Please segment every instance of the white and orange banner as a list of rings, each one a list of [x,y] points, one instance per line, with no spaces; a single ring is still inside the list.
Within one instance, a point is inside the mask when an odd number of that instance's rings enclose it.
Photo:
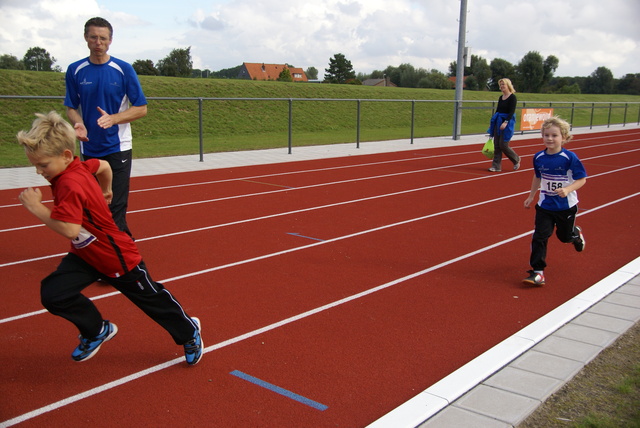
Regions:
[[[525,131],[541,129],[542,123],[547,119],[553,116],[553,108],[542,108],[538,109],[528,108],[523,108],[521,113],[520,130]]]

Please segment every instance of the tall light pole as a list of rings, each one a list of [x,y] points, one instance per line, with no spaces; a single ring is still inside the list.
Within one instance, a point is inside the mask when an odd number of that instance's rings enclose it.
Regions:
[[[464,77],[465,55],[466,16],[467,8],[467,0],[461,0],[459,27],[458,46],[456,74],[454,111],[453,140],[459,140],[460,136],[462,113],[461,106],[462,108]]]

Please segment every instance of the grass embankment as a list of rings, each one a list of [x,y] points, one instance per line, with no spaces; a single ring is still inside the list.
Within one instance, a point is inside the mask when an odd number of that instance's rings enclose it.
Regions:
[[[418,100],[452,101],[455,95],[454,90],[439,90],[338,85],[208,79],[193,79],[141,76],[140,80],[147,97],[235,98],[236,100],[203,100],[203,142],[205,152],[230,151],[283,147],[288,145],[289,102],[285,100],[237,100],[238,98],[307,99],[293,102],[292,141],[294,146],[356,142],[357,99],[361,100],[360,142],[405,138],[410,138],[412,103],[397,100],[416,100],[414,115],[414,137],[444,136],[452,133],[453,104],[449,102],[422,102]],[[149,100],[149,114],[134,124],[134,157],[148,157],[199,153],[198,100]],[[22,151],[15,143],[15,134],[20,130],[29,128],[35,112],[45,112],[53,109],[65,114],[61,99],[35,100],[0,99],[0,167],[27,165]],[[0,95],[41,96],[64,96],[64,74],[8,70],[0,70]],[[474,107],[463,112],[462,134],[485,133],[493,102],[498,99],[499,93],[465,91],[464,101],[487,101],[482,103],[467,103],[464,107]],[[639,102],[638,96],[518,94],[519,103],[566,102],[563,107],[569,107],[571,102]],[[608,119],[608,109],[595,109],[594,124],[621,123],[624,119],[624,109],[613,109],[612,118]],[[591,119],[591,109],[577,109],[573,120],[574,126],[588,126]],[[637,103],[627,113],[627,123],[639,117]],[[557,113],[569,118],[571,113],[554,105]],[[387,102],[365,102],[368,98]]]

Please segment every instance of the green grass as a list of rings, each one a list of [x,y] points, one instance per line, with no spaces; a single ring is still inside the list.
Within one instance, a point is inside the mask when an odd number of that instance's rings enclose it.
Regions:
[[[586,416],[575,423],[575,428],[618,428],[622,426],[640,428],[640,364],[637,364],[629,375],[624,376],[622,380],[611,388],[610,395],[610,401],[616,404],[608,411],[596,410],[592,411]]]
[[[418,100],[452,101],[455,95],[454,90],[439,90],[371,87],[347,85],[313,84],[215,79],[193,79],[141,76],[141,82],[147,97],[235,98],[235,100],[203,100],[203,143],[205,152],[248,150],[279,147],[286,148],[288,141],[289,101],[277,98],[310,100],[293,102],[292,141],[293,146],[356,142],[357,99],[361,100],[360,142],[408,138],[411,134],[411,103],[396,100],[416,100],[414,134],[415,138],[452,135],[453,104],[449,102],[422,102]],[[149,99],[149,115],[133,124],[135,158],[199,153],[198,100],[159,100]],[[35,112],[54,110],[64,114],[63,100],[0,99],[0,167],[22,166],[27,164],[23,152],[15,142],[15,135],[20,130],[29,128]],[[0,95],[41,96],[64,96],[64,74],[9,70],[0,70]],[[482,103],[466,103],[463,114],[462,134],[480,134],[486,132],[490,111],[474,107],[491,107],[499,93],[466,91],[464,101],[487,101]],[[517,94],[521,103],[550,102],[640,102],[639,96]],[[591,109],[577,109],[573,120],[574,126],[589,126]],[[605,124],[609,121],[607,109],[595,109],[594,124]],[[627,123],[638,119],[640,104],[635,104],[627,113]],[[610,123],[622,123],[625,115],[623,109],[614,109]],[[561,109],[555,112],[569,119],[570,111]],[[267,98],[271,100],[238,100],[238,98]],[[367,100],[389,100],[384,102],[372,102]]]
[[[640,324],[635,324],[611,345],[605,349],[594,359],[572,380],[546,400],[537,410],[518,426],[518,428],[536,428],[540,427],[559,428],[640,428],[640,362]]]

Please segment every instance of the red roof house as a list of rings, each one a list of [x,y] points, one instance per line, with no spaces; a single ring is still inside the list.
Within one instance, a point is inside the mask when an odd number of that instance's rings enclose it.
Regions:
[[[279,78],[280,74],[285,68],[289,69],[292,78],[294,82],[307,82],[308,80],[306,75],[302,68],[290,67],[285,64],[245,63],[242,66],[238,74],[238,78],[253,80],[271,80],[275,81]]]

